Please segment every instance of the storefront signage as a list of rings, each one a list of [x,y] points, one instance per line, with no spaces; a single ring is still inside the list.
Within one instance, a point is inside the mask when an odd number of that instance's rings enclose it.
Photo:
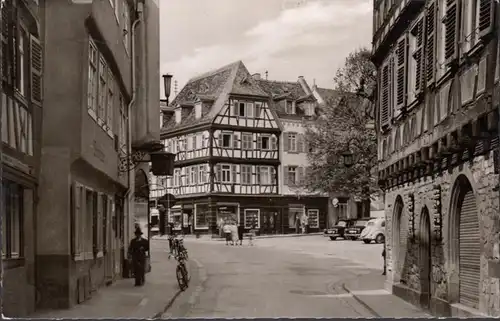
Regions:
[[[217,206],[217,219],[218,223],[221,219],[226,223],[238,223],[238,206],[236,205],[220,205],[222,206]]]

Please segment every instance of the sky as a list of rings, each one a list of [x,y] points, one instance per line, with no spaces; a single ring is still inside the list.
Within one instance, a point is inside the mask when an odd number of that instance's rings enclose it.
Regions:
[[[171,100],[174,96],[174,80],[177,80],[179,92],[190,78],[239,60],[243,62],[251,74],[260,73],[263,78],[268,70],[268,80],[296,81],[299,76],[304,76],[311,86],[314,81],[319,87],[333,88],[333,78],[337,69],[343,65],[346,56],[355,49],[371,46],[373,0],[160,0],[160,74],[169,73],[173,75]]]

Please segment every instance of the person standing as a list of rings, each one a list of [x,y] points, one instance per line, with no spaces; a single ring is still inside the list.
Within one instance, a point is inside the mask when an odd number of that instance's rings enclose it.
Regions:
[[[385,239],[384,239],[382,255],[384,262],[383,272],[382,275],[386,275],[386,244]]]
[[[244,227],[243,224],[240,223],[238,226],[238,236],[239,244],[242,245],[244,231]]]
[[[140,228],[136,228],[135,233],[135,238],[131,240],[128,252],[129,257],[131,257],[134,276],[135,278],[135,286],[140,286],[144,285],[145,281],[145,276],[146,252],[149,252],[149,244],[147,240],[142,237],[142,232]]]
[[[231,241],[231,228],[229,224],[229,223],[226,222],[223,226],[223,232],[225,237],[226,243],[226,245],[229,245],[229,241]]]

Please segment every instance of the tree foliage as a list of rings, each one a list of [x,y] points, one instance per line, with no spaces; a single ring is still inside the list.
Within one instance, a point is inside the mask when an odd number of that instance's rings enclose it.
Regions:
[[[343,193],[366,199],[378,190],[375,175],[371,175],[377,163],[377,143],[375,127],[374,96],[376,83],[375,68],[370,59],[370,51],[364,48],[353,52],[346,58],[344,66],[339,69],[334,78],[335,95],[322,106],[322,115],[313,122],[306,125],[306,138],[309,148],[308,157],[311,168],[305,181],[306,188],[312,191]],[[342,154],[348,150],[353,153],[354,165],[348,169],[344,164]]]

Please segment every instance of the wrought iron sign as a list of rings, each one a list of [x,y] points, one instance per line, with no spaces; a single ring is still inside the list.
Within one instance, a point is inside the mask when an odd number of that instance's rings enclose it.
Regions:
[[[441,186],[439,185],[434,185],[433,190],[433,218],[434,234],[434,238],[439,241],[442,239],[442,206],[441,201],[442,195]]]
[[[161,176],[169,176],[173,175],[173,167],[175,156],[175,154],[166,152],[163,151],[164,145],[158,142],[152,142],[154,143],[145,144],[139,147],[133,149],[131,154],[127,154],[126,152],[122,151],[119,157],[119,163],[118,167],[119,173],[125,173],[135,168],[141,163],[152,163],[151,169],[154,175]]]
[[[413,193],[410,193],[407,198],[408,219],[408,234],[411,241],[414,241],[415,237],[414,210],[414,205],[415,201]]]

